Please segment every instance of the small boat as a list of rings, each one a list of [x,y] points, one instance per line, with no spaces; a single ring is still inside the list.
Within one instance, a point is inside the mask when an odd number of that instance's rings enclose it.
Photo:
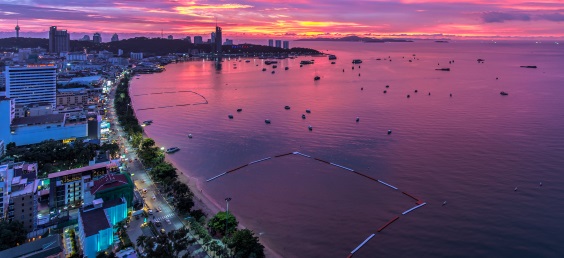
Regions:
[[[305,114],[302,114],[302,119],[306,119],[306,118]]]
[[[526,66],[519,66],[522,68],[537,68],[537,66],[533,66],[530,65]]]
[[[328,58],[330,60],[336,60],[337,59],[336,55],[329,55]]]
[[[388,130],[387,135],[388,133],[388,135],[392,133],[392,130]]]
[[[238,108],[237,111],[237,112],[241,112],[242,110],[242,108]]]
[[[439,68],[437,69],[434,70],[443,71],[450,71],[450,68]]]
[[[355,59],[351,62],[354,64],[358,64],[362,63],[362,60],[360,59]]]
[[[266,119],[265,122],[266,124],[270,124],[272,122],[268,119]]]
[[[166,150],[165,152],[170,154],[171,153],[172,153],[176,152],[180,150],[178,147],[173,147],[166,149]]]
[[[310,131],[314,130],[313,129],[313,128],[310,124],[308,127],[309,132]]]
[[[300,67],[302,67],[304,66],[300,64]]]
[[[263,67],[262,71],[266,71],[268,69],[264,68]]]
[[[270,72],[273,74],[276,72],[274,71]]]
[[[277,68],[277,65],[273,65],[272,68]]]
[[[331,64],[336,64],[336,62],[331,62]]]
[[[389,88],[391,86],[387,85],[386,84],[385,88]]]
[[[410,95],[408,93],[407,98],[410,98]]]
[[[307,109],[306,108],[306,113],[311,113],[311,110]]]
[[[144,123],[142,124],[147,125],[151,125],[153,121],[151,120],[147,120],[142,122]]]
[[[188,134],[188,138],[192,139],[191,138],[193,137],[192,134]]]
[[[417,91],[419,90],[414,90],[415,93],[419,92]]]
[[[313,64],[314,64],[314,60],[302,60],[301,62],[300,60],[300,65]]]
[[[277,61],[265,61],[264,63],[267,65],[273,64],[277,64],[279,62]]]
[[[289,70],[289,67],[285,67],[285,70]]]
[[[244,61],[247,63],[248,63],[251,61],[249,60]]]
[[[507,92],[502,91],[501,90],[500,95],[505,96],[509,95],[508,94]]]
[[[383,93],[387,93],[387,90],[384,90]]]
[[[290,108],[290,106],[286,105],[284,108],[284,109],[289,110]]]
[[[229,114],[228,117],[229,119],[233,119],[233,115]]]
[[[356,122],[359,122],[359,117],[356,117]]]
[[[315,76],[314,79],[314,81],[320,80],[320,76]]]
[[[482,63],[486,60],[480,58],[478,59],[477,60],[478,63]]]
[[[442,205],[443,206],[447,204],[447,201],[444,201]]]

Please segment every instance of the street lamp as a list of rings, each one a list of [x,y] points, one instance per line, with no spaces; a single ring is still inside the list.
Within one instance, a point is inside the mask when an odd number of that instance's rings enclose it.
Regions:
[[[227,235],[227,226],[228,222],[229,208],[229,200],[230,202],[232,198],[228,197],[226,199],[225,197],[226,205],[226,222],[225,231],[225,235]]]

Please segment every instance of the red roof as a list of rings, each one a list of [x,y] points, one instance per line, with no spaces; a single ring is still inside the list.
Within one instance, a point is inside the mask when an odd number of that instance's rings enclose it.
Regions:
[[[90,189],[92,195],[94,195],[98,192],[103,191],[107,189],[113,188],[128,184],[128,181],[126,176],[122,174],[108,174],[99,179],[94,181],[93,185]]]

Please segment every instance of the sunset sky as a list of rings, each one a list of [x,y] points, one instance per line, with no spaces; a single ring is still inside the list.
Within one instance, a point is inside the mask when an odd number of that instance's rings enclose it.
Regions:
[[[356,0],[352,1],[338,0],[237,0],[233,1],[213,0],[205,1],[156,0],[0,0],[0,29],[2,38],[12,36],[18,18],[22,36],[45,36],[49,26],[57,26],[72,33],[72,38],[78,38],[82,35],[103,32],[105,42],[113,32],[120,34],[122,38],[137,35],[158,35],[163,29],[165,36],[171,34],[177,37],[200,35],[207,36],[214,29],[216,17],[226,37],[240,38],[283,37],[300,38],[321,35],[336,37],[352,34],[379,37],[406,34],[410,36],[442,34],[446,37],[460,36],[473,37],[551,37],[564,38],[564,0],[527,1],[523,0],[400,0],[396,1],[374,0]]]

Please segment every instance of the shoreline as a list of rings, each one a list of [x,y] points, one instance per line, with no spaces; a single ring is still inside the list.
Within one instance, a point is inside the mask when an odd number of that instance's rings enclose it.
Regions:
[[[193,209],[200,209],[207,215],[206,218],[209,219],[219,212],[223,210],[221,206],[205,193],[203,192],[202,185],[205,181],[200,180],[195,176],[178,168],[181,167],[171,158],[165,156],[166,161],[172,164],[173,167],[177,169],[178,176],[177,180],[187,185],[194,195],[193,202],[194,200],[194,205]],[[265,241],[260,241],[260,235],[251,228],[245,226],[244,219],[238,218],[236,219],[240,222],[238,228],[247,228],[253,230],[256,237],[259,237],[259,241],[264,247],[265,257],[272,257],[279,258],[284,257],[263,242]],[[134,116],[136,117],[135,107],[131,92],[131,84],[132,80],[130,78],[129,82],[128,91],[130,98]],[[143,137],[154,139],[157,146],[159,142],[155,139],[150,137],[148,133],[143,129]]]

